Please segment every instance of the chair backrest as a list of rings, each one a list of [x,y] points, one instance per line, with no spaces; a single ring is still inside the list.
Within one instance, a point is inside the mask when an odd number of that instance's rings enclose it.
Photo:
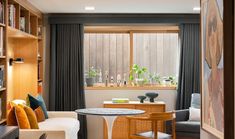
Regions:
[[[199,98],[201,98],[199,93],[193,93],[191,97],[191,107],[200,109],[201,105],[201,99]]]
[[[149,116],[149,117],[151,120],[162,121],[168,121],[176,119],[175,118],[175,112],[159,112],[155,113],[151,113]]]

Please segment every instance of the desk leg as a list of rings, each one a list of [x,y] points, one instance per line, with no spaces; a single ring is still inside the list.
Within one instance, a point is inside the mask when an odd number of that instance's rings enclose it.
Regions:
[[[103,116],[103,118],[104,118],[106,122],[108,135],[108,139],[112,139],[112,130],[114,122],[117,117],[118,116]]]

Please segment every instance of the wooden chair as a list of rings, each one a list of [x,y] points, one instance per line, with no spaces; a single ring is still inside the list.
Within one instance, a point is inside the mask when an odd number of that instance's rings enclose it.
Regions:
[[[176,139],[175,128],[175,112],[163,112],[161,113],[152,113],[146,117],[137,117],[131,116],[127,117],[128,121],[128,139]],[[147,132],[140,133],[136,133],[132,134],[131,131],[131,127],[130,125],[132,120],[145,121],[151,121],[152,123],[152,130]],[[165,122],[168,121],[172,121],[172,133],[170,136],[169,134],[157,131],[158,130],[157,126],[159,121]]]

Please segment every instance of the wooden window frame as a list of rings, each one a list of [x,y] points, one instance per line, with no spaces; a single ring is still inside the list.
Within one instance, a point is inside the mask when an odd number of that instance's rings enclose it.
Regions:
[[[87,30],[85,29],[84,33],[96,34],[97,33],[103,34],[108,33],[110,34],[115,33],[115,34],[122,33],[129,34],[130,40],[130,58],[130,65],[129,69],[131,72],[132,66],[134,63],[134,42],[133,37],[134,39],[134,33],[179,33],[179,29],[167,30],[168,29],[164,30],[132,30],[122,29],[118,30],[106,29],[105,30],[97,29]],[[103,90],[105,88],[111,88],[109,87],[86,87],[86,89],[91,90],[97,89],[99,90]],[[176,88],[176,86],[169,86],[164,88],[167,90],[175,90]],[[162,89],[159,90],[164,90],[161,87],[142,87],[145,89],[149,88],[150,90],[151,88],[153,89],[161,88]],[[135,89],[132,87],[128,87],[125,89],[130,90],[128,89],[132,90]],[[141,88],[137,89],[140,90],[141,90]],[[115,86],[114,88],[116,88]]]

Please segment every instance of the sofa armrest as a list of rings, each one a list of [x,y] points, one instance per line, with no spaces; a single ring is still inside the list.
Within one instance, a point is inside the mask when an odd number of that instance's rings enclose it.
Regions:
[[[31,138],[39,139],[42,134],[43,136],[44,132],[47,136],[47,139],[65,139],[65,131],[59,130],[49,130],[33,129],[20,129],[19,136],[20,139],[33,139]]]
[[[55,118],[64,117],[78,119],[78,114],[76,112],[70,111],[48,111],[48,117],[51,118]]]
[[[189,117],[189,109],[185,109],[183,110],[179,110],[175,111],[176,117],[176,122],[179,121],[188,121]]]

